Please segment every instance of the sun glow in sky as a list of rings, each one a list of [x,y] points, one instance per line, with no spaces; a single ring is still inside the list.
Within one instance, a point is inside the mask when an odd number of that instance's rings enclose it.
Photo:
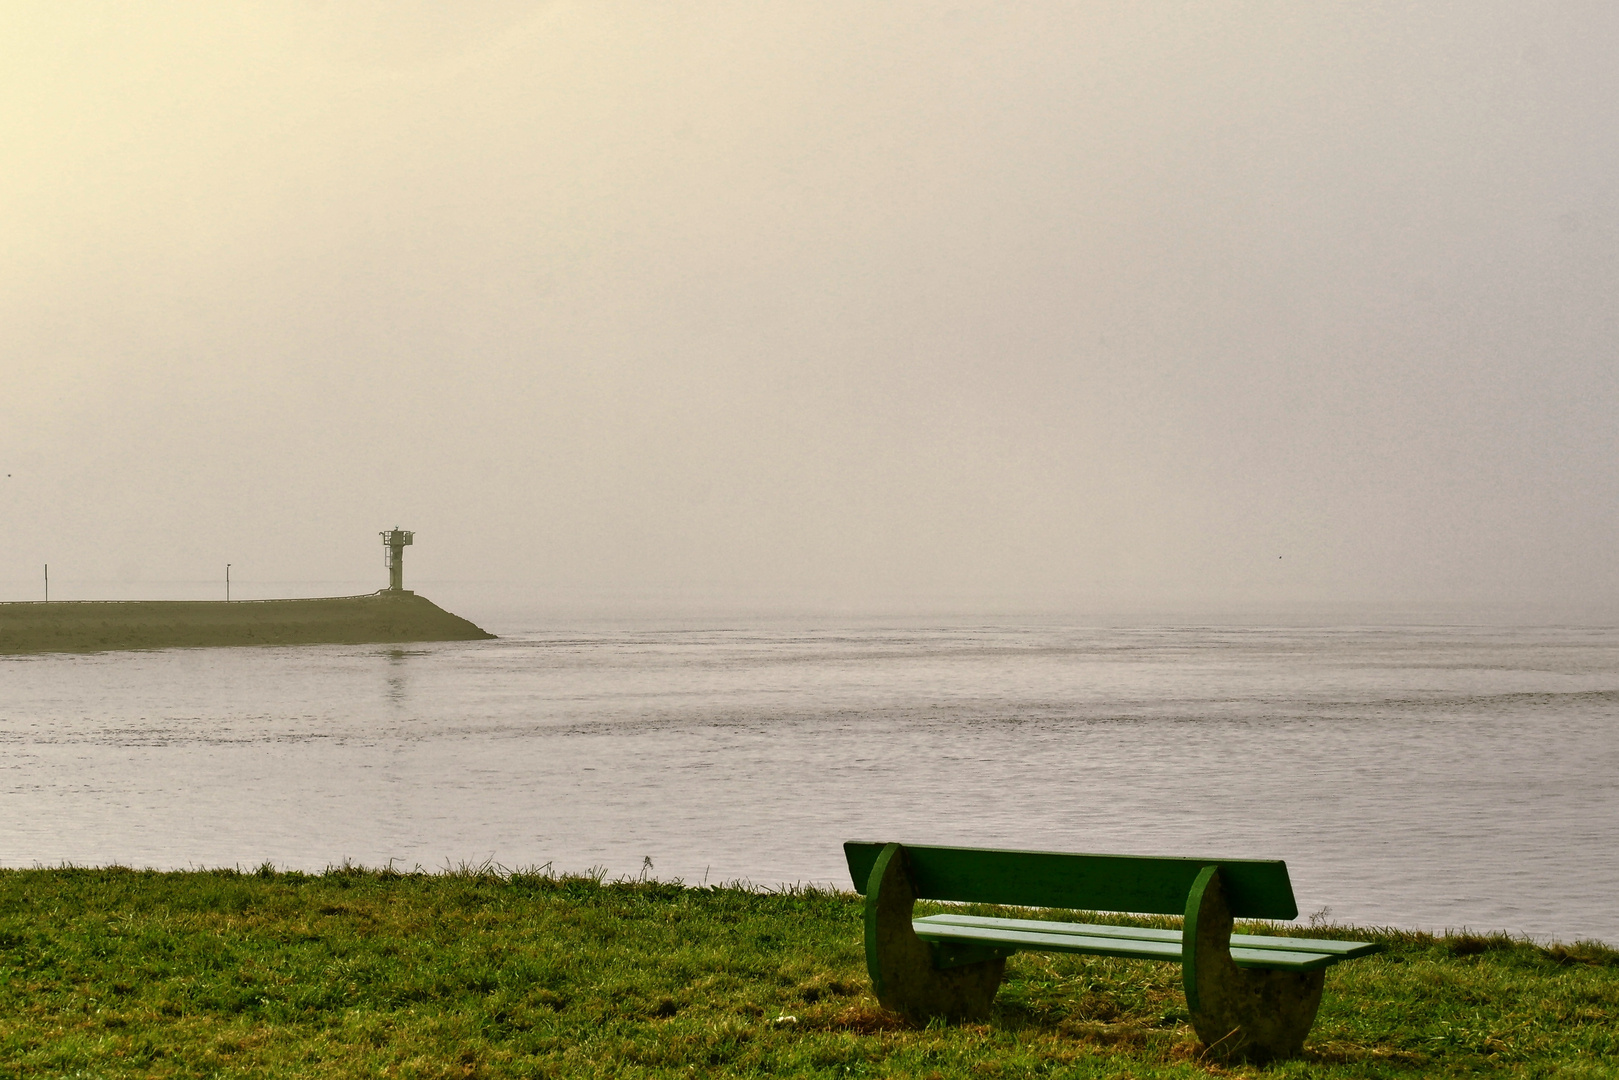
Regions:
[[[0,16],[0,530],[2,598],[32,598],[41,563],[65,580],[154,582],[212,577],[228,561],[243,581],[380,579],[380,528],[416,529],[410,565],[421,580],[510,582],[531,590],[622,596],[662,591],[789,605],[1104,608],[1173,604],[1619,602],[1619,9],[1605,3],[1034,3],[1011,4],[541,3],[8,4]]]

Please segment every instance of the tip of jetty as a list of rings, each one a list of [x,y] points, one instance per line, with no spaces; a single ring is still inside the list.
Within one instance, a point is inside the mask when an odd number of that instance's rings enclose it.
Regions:
[[[67,652],[223,646],[393,643],[489,639],[495,636],[411,592],[387,590],[374,594],[327,598],[245,601],[91,601],[0,603],[0,654]]]

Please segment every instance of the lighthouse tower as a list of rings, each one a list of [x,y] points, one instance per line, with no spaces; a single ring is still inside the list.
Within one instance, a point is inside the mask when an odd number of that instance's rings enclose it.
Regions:
[[[398,594],[406,593],[402,586],[402,562],[404,546],[413,544],[413,532],[396,528],[380,533],[385,549],[385,565],[389,571],[389,583],[388,592]]]

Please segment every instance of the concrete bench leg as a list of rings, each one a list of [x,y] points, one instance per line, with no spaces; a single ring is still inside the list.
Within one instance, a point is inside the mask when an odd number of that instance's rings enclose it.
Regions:
[[[1325,971],[1296,972],[1239,968],[1231,958],[1229,943],[1233,925],[1217,866],[1203,869],[1189,894],[1183,941],[1183,971],[1186,995],[1193,1026],[1211,1056],[1261,1061],[1297,1056],[1316,1016],[1322,994]]]
[[[880,1005],[919,1024],[937,1016],[952,1021],[985,1020],[1004,973],[1005,959],[994,959],[942,970],[935,968],[928,945],[916,936],[912,924],[915,897],[901,844],[888,844],[875,862],[868,884],[865,908],[865,939],[868,968]]]

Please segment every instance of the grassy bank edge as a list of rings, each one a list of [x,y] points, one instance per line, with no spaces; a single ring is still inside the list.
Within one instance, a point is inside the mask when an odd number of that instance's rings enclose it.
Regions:
[[[1175,965],[1022,954],[988,1024],[916,1030],[883,1015],[870,998],[860,941],[858,896],[832,889],[705,885],[470,864],[433,873],[341,865],[315,875],[266,866],[174,871],[66,867],[0,871],[0,1058],[43,1072],[80,1070],[109,1075],[589,1075],[605,1068],[622,1075],[975,1075],[1172,1076],[1218,1073],[1188,1035]],[[1540,944],[1504,933],[1432,932],[1321,924],[1245,924],[1253,931],[1379,940],[1388,952],[1335,969],[1307,1059],[1267,1069],[1268,1075],[1570,1074],[1581,1062],[1615,1063],[1612,1032],[1619,1017],[1619,952],[1597,942]],[[1173,927],[1179,920],[1097,915],[1096,920]]]
[[[431,871],[417,864],[407,871],[391,865],[371,867],[345,860],[316,871],[279,868],[269,860],[254,867],[230,866],[177,869],[137,868],[120,864],[80,865],[69,862],[28,867],[0,867],[0,881],[12,876],[103,874],[149,880],[254,880],[272,883],[435,881],[504,885],[539,883],[565,890],[581,887],[606,891],[678,891],[759,897],[824,896],[859,904],[865,899],[853,890],[810,883],[763,885],[745,880],[690,885],[680,878],[661,879],[645,870],[639,875],[613,875],[596,867],[582,872],[556,872],[550,863],[529,867],[509,867],[491,860],[459,863]],[[1619,967],[1619,948],[1597,939],[1579,939],[1573,942],[1538,941],[1528,934],[1460,927],[1438,931],[1331,922],[1317,916],[1303,921],[1236,920],[1234,932],[1294,937],[1376,942],[1391,948],[1441,948],[1456,957],[1506,950],[1526,950],[1556,964],[1590,964]],[[1064,909],[1048,911],[992,905],[920,901],[917,912],[964,910],[1025,918],[1044,918],[1111,925],[1182,929],[1181,917]]]

